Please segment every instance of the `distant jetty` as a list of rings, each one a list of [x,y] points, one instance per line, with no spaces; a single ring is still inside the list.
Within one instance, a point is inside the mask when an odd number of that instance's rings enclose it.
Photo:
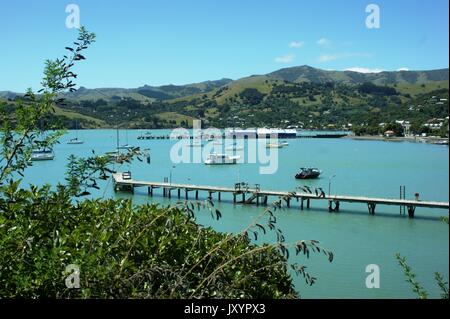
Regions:
[[[212,135],[214,134],[201,133],[199,137],[203,139],[249,139],[268,138],[266,139],[275,138],[283,139],[306,138],[340,138],[348,136],[348,133],[344,132],[333,132],[325,131],[327,132],[307,131],[298,131],[294,129],[269,129],[265,128],[251,129],[225,129],[223,133]],[[157,135],[147,132],[137,137],[141,140],[182,139],[192,139],[197,138],[192,135],[178,135],[172,136],[168,134],[164,135]]]

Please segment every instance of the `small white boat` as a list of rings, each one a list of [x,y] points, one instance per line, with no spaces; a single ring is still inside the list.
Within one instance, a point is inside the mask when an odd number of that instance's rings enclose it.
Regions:
[[[226,151],[237,151],[245,149],[241,146],[228,146],[230,147],[226,147]]]
[[[84,141],[76,137],[77,138],[73,138],[68,141],[67,144],[83,144],[84,142]]]
[[[205,164],[208,165],[215,165],[232,164],[236,164],[237,162],[240,158],[240,156],[231,156],[227,154],[223,154],[211,153],[213,154],[209,154],[207,159],[205,160]]]
[[[188,145],[191,147],[203,147],[203,146],[202,142],[198,141],[194,141]]]
[[[66,143],[68,144],[83,144],[84,142],[83,140],[78,138],[78,121],[75,122],[75,127],[76,137],[71,139]]]
[[[284,145],[280,143],[268,143],[266,146],[266,148],[281,148],[285,146],[286,145]]]
[[[289,146],[289,143],[285,141],[282,141],[280,144],[283,146]]]
[[[31,157],[30,160],[33,161],[40,161],[53,160],[55,156],[53,150],[51,149],[39,149],[41,150],[36,150],[32,151]]]
[[[128,144],[124,144],[126,145],[119,146],[118,149],[127,149],[127,150],[132,148],[134,147]]]

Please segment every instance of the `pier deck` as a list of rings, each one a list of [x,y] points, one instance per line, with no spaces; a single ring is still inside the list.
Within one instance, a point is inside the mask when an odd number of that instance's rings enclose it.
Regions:
[[[207,192],[210,199],[213,193],[218,193],[218,200],[221,200],[221,193],[229,193],[233,195],[233,199],[234,203],[253,204],[259,205],[260,202],[267,204],[268,196],[279,197],[285,197],[288,208],[292,199],[300,201],[300,207],[303,211],[305,200],[307,208],[310,208],[310,200],[323,200],[328,201],[329,212],[339,212],[341,202],[354,203],[366,203],[370,214],[374,214],[376,205],[390,205],[407,207],[409,217],[414,217],[415,207],[422,207],[440,209],[449,209],[449,202],[443,202],[401,199],[367,197],[359,196],[335,195],[329,196],[323,193],[318,195],[314,193],[297,192],[266,190],[262,190],[258,187],[250,188],[213,186],[188,184],[143,181],[135,180],[122,173],[115,173],[113,176],[114,190],[126,190],[134,193],[134,189],[140,187],[147,187],[149,195],[153,195],[153,190],[159,188],[163,188],[163,195],[171,198],[173,189],[178,191],[178,199],[181,195],[183,189],[185,198],[189,199],[189,192],[195,191],[195,198],[198,199],[199,191]],[[242,196],[242,200],[237,200],[237,195]],[[246,195],[250,196],[246,200]]]

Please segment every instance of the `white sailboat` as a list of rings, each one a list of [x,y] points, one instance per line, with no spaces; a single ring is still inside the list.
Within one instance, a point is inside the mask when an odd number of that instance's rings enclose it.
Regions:
[[[126,143],[124,145],[118,146],[118,149],[123,149],[127,150],[132,148],[132,146],[128,144],[128,130],[125,130],[126,134]]]
[[[71,139],[66,143],[68,144],[83,144],[84,142],[83,140],[78,138],[78,121],[76,121],[75,124],[76,128],[75,129],[76,133],[76,137]]]

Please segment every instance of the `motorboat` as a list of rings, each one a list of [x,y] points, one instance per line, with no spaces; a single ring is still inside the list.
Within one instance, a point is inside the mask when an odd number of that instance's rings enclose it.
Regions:
[[[76,137],[71,139],[66,143],[69,144],[82,144],[85,142],[77,137]]]
[[[295,176],[296,179],[314,179],[319,177],[321,173],[321,172],[319,169],[315,168],[301,168],[299,174],[298,172]]]
[[[194,140],[196,141],[192,141],[189,145],[191,147],[202,147],[204,146],[202,142],[198,140]]]
[[[229,151],[239,151],[244,149],[244,147],[243,146],[239,146],[234,145],[226,147],[226,149],[224,150]]]
[[[55,155],[52,149],[38,149],[40,150],[36,150],[32,151],[31,157],[30,160],[33,161],[40,161],[53,160],[55,156]]]
[[[237,162],[240,158],[240,156],[233,156],[226,154],[211,153],[205,161],[206,166],[207,165],[213,165],[232,164],[236,164]]]
[[[281,148],[285,146],[286,145],[284,145],[281,143],[268,143],[267,145],[266,143],[266,148]]]

